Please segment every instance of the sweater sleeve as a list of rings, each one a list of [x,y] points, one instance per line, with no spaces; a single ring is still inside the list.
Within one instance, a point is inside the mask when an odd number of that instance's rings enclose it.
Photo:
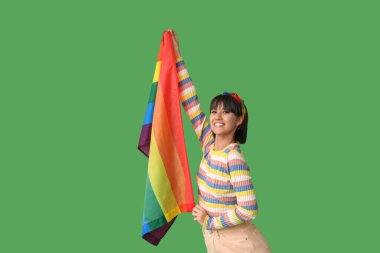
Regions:
[[[180,95],[180,99],[188,117],[191,122],[202,148],[203,148],[205,142],[211,133],[211,129],[209,124],[204,113],[201,108],[196,91],[195,87],[189,74],[187,70],[184,62],[182,57],[179,57],[176,61],[176,65],[178,76],[179,83],[178,84]]]
[[[229,210],[221,216],[214,217],[210,216],[206,216],[203,226],[203,228],[208,230],[213,229],[220,229],[232,226],[248,221],[255,219],[257,215],[258,209],[254,188],[251,179],[248,167],[243,156],[240,152],[236,150],[232,150],[228,157],[228,165],[230,176],[230,181],[233,187],[234,192],[236,196],[236,203],[234,209]]]

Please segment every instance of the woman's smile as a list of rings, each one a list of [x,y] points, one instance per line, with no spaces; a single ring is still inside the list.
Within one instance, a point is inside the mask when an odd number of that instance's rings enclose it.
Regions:
[[[224,126],[224,123],[218,122],[214,122],[214,126],[218,127],[223,126]]]

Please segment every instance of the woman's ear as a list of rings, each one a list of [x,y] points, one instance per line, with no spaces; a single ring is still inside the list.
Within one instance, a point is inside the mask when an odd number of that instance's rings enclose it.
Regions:
[[[237,125],[238,128],[241,127],[241,126],[243,122],[243,116],[240,116],[238,120]]]

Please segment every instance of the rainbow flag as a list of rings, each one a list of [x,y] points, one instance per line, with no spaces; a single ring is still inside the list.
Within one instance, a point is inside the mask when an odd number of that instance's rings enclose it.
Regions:
[[[148,157],[149,157],[143,216],[142,237],[153,245],[158,245],[160,241],[165,235],[178,215],[184,212],[191,212],[195,205],[188,161],[185,144],[181,113],[177,71],[171,31],[165,31],[163,34],[157,61],[148,104],[138,145],[138,149]]]

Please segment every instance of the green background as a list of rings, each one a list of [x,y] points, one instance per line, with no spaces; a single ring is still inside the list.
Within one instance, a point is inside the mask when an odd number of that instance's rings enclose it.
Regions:
[[[379,216],[378,194],[379,144],[379,7],[374,1],[251,1],[230,3],[219,1],[157,1],[153,2],[103,1],[0,1],[0,252],[8,253],[19,252],[205,252],[200,226],[192,220],[191,214],[182,214],[157,248],[141,239],[142,211],[148,160],[136,149],[147,103],[162,31],[170,28],[176,30],[180,40],[180,48],[205,111],[212,97],[225,91],[236,91],[245,100],[250,116],[248,142],[241,147],[250,166],[259,206],[259,213],[255,222],[267,239],[274,252],[377,252]],[[201,158],[199,145],[188,120],[184,118],[185,135],[193,180]]]

